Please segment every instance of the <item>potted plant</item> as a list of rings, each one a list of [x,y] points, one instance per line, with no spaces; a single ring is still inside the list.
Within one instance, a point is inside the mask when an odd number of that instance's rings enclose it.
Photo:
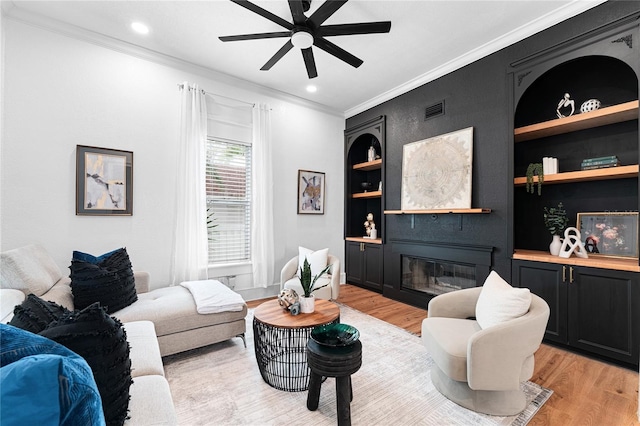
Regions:
[[[543,163],[529,163],[526,173],[526,191],[529,192],[534,193],[534,187],[535,185],[534,180],[534,176],[537,175],[538,177],[537,186],[538,184],[538,195],[541,195],[541,188],[544,181]]]
[[[303,289],[303,296],[300,297],[300,303],[301,313],[310,313],[314,312],[315,300],[313,293],[311,292],[329,285],[325,284],[316,288],[315,285],[316,281],[324,274],[330,270],[332,266],[331,264],[327,265],[319,274],[312,278],[311,269],[310,265],[306,257],[305,258],[303,265],[300,269],[300,274],[299,278]]]
[[[553,237],[553,239],[550,245],[550,253],[553,255],[559,255],[562,244],[562,239],[559,237],[562,235],[568,224],[568,217],[561,201],[557,207],[552,207],[550,208],[544,207],[543,219],[546,227]]]

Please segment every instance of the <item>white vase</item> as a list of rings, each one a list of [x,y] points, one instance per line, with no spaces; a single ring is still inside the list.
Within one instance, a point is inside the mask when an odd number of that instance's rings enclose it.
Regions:
[[[300,304],[300,312],[303,313],[313,313],[315,309],[315,297],[316,296],[312,295],[309,297],[300,296],[299,300]]]
[[[559,235],[553,235],[553,239],[551,243],[550,244],[549,248],[551,255],[557,256],[561,253],[560,252],[562,245],[562,240]]]

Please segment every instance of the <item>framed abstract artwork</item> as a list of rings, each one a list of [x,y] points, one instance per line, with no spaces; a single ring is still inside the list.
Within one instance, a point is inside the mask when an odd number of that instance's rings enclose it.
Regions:
[[[468,128],[403,145],[402,179],[401,192],[401,210],[420,210],[466,208],[471,208],[473,140],[473,127]]]
[[[133,209],[133,152],[104,148],[77,145],[76,150],[76,215],[132,215]]]
[[[325,200],[325,173],[305,170],[298,170],[298,201],[297,214],[324,214]]]
[[[611,257],[632,258],[638,258],[639,254],[638,237],[638,212],[586,212],[577,214],[577,228],[580,232],[581,238],[589,255],[598,255]]]

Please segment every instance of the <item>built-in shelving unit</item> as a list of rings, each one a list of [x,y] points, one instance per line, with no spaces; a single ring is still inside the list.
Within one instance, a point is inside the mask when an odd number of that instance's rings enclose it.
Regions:
[[[571,254],[568,258],[550,254],[551,235],[544,225],[544,210],[562,203],[569,220],[568,226],[580,227],[577,216],[580,212],[639,211],[639,166],[640,161],[638,125],[639,109],[638,94],[638,44],[618,45],[619,40],[637,39],[639,24],[631,23],[626,27],[610,28],[607,33],[597,32],[589,43],[570,43],[547,54],[548,58],[514,69],[514,88],[513,203],[512,285],[526,288],[546,301],[550,309],[550,316],[545,333],[545,340],[637,368],[640,350],[640,266],[639,259],[624,251],[602,254],[609,250],[605,233],[587,226],[580,230],[582,242],[593,232],[593,241],[587,259]],[[527,191],[525,172],[530,164],[542,162],[543,157],[557,157],[563,172],[544,175],[541,191]],[[580,171],[584,159],[616,155],[621,166]],[[567,89],[571,93],[563,98],[573,100],[575,113],[571,116],[551,119],[558,110],[553,111]],[[594,111],[580,113],[581,105],[595,98],[608,105]],[[636,236],[617,236],[626,244]],[[607,225],[613,230],[616,226],[613,222]],[[538,176],[534,176],[534,183],[538,184]]]
[[[345,133],[346,156],[345,161],[345,270],[347,282],[356,285],[377,291],[382,291],[383,271],[383,247],[385,224],[383,212],[384,206],[384,194],[382,188],[384,180],[385,136],[385,117],[381,116],[344,131]],[[365,222],[369,214],[373,214],[377,237],[373,239],[366,236]]]

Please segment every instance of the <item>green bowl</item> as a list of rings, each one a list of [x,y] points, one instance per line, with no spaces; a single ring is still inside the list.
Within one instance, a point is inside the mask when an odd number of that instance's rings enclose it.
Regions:
[[[350,325],[341,323],[336,323],[334,324],[330,324],[318,326],[313,329],[311,333],[311,339],[321,345],[335,347],[351,345],[357,341],[359,337],[359,331],[354,327]]]

